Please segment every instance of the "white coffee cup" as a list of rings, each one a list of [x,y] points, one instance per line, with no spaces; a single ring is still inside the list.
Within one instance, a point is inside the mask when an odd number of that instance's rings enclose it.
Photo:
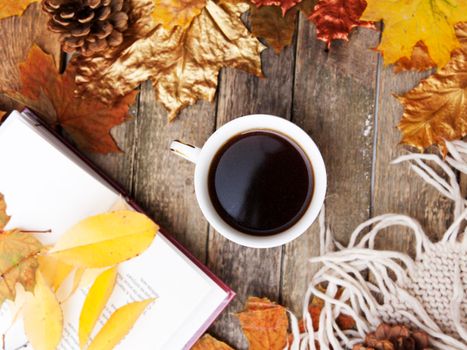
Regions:
[[[204,215],[213,228],[229,240],[244,246],[256,248],[267,248],[280,246],[293,240],[306,231],[316,219],[323,204],[325,196],[327,183],[325,164],[319,149],[307,133],[291,122],[275,116],[258,114],[238,118],[224,125],[211,135],[202,148],[200,148],[177,141],[172,142],[170,148],[176,154],[196,164],[194,178],[194,184],[197,200]],[[310,161],[313,169],[314,181],[314,192],[310,204],[300,219],[292,226],[282,232],[267,236],[258,236],[247,234],[237,230],[225,222],[219,215],[211,202],[208,186],[208,180],[211,163],[213,159],[223,145],[232,138],[240,134],[254,130],[275,131],[287,137],[299,145]]]

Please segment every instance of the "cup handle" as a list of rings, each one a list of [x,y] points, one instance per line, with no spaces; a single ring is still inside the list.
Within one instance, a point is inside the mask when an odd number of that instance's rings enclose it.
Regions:
[[[188,144],[186,144],[177,140],[173,140],[170,146],[170,150],[179,156],[180,156],[196,164],[198,158],[201,151],[201,149],[192,145]]]

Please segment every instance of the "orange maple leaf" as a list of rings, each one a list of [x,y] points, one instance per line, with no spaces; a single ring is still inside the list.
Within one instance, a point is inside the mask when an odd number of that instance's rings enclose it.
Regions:
[[[59,74],[52,57],[44,52],[37,46],[32,46],[26,61],[20,64],[21,86],[20,91],[11,91],[7,94],[34,110],[53,126],[60,126],[72,139],[79,147],[92,152],[103,153],[116,152],[120,150],[110,133],[112,128],[126,121],[129,117],[129,106],[134,103],[137,92],[134,91],[116,100],[112,105],[108,105],[95,98],[81,98],[74,93],[77,88],[75,81],[75,68],[71,65],[63,74]]]
[[[197,341],[197,343],[190,349],[193,350],[233,350],[230,346],[223,342],[215,338],[208,334],[206,334],[201,338]]]
[[[249,297],[247,301],[245,310],[237,315],[244,333],[250,344],[249,350],[282,350],[286,346],[288,337],[288,327],[289,323],[285,307],[276,304],[265,298]]]

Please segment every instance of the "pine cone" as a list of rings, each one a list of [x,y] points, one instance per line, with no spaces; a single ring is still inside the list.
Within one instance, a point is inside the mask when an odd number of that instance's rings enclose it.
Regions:
[[[43,9],[51,16],[47,27],[54,32],[61,33],[61,39],[63,50],[68,53],[77,52],[85,56],[91,56],[95,53],[105,50],[110,47],[119,46],[123,41],[123,33],[128,29],[128,14],[129,8],[127,0],[43,0]]]
[[[402,325],[397,325],[393,326],[382,323],[376,330],[376,331],[367,335],[364,343],[355,345],[352,350],[430,350],[429,346],[429,339],[427,334],[422,331],[412,331],[408,328]]]

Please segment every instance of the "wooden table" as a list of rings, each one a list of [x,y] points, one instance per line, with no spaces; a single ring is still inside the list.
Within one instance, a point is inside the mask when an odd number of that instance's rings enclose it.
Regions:
[[[328,170],[328,189],[326,203],[326,219],[338,240],[346,242],[351,231],[357,224],[375,215],[391,212],[408,214],[418,219],[434,239],[439,238],[449,223],[450,204],[409,170],[407,165],[390,165],[390,161],[405,151],[398,144],[400,136],[396,126],[403,110],[392,94],[407,91],[419,81],[421,74],[407,73],[395,75],[370,48],[377,45],[380,35],[375,31],[361,29],[352,34],[351,41],[334,43],[330,51],[317,39],[313,26],[301,15],[295,42],[277,57],[270,49],[263,53],[263,67],[267,79],[259,79],[240,71],[226,69],[221,72],[216,103],[201,102],[183,111],[178,119],[168,125],[165,110],[156,102],[150,82],[142,85],[138,102],[134,107],[135,119],[116,129],[114,135],[126,153],[107,156],[89,155],[95,162],[126,188],[157,222],[164,226],[199,259],[235,290],[238,296],[211,327],[210,332],[240,350],[248,347],[233,313],[241,311],[247,295],[265,296],[288,307],[300,315],[303,295],[310,277],[317,268],[308,264],[306,259],[319,253],[318,224],[314,225],[298,239],[282,247],[264,250],[244,248],[226,240],[208,225],[196,203],[193,184],[194,165],[169,153],[169,143],[176,138],[200,146],[218,127],[239,116],[256,113],[268,113],[289,119],[308,132],[321,149]],[[403,230],[388,232],[379,247],[408,251],[410,242]]]

